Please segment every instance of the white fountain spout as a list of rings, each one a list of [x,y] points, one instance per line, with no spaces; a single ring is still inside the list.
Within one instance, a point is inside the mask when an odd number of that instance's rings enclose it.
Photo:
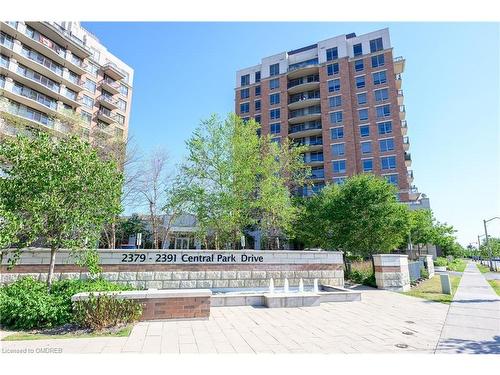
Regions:
[[[284,283],[284,293],[288,293],[289,291],[289,283],[287,278],[285,278]]]
[[[274,293],[274,281],[272,277],[270,280],[269,287],[269,291],[271,294]]]
[[[318,286],[318,279],[314,279],[313,288],[313,292],[316,293],[317,293],[319,289]]]

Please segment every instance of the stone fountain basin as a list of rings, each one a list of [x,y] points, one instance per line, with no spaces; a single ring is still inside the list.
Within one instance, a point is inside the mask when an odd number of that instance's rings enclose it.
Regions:
[[[272,308],[283,307],[293,307],[316,306],[324,302],[340,302],[361,301],[361,292],[349,290],[335,286],[321,285],[318,292],[307,291],[299,292],[297,288],[290,288],[289,293],[284,293],[282,289],[275,289],[275,293],[269,293],[269,289],[256,290],[255,288],[249,289],[241,288],[240,290],[232,289],[212,289],[213,293],[211,299],[211,307],[234,306],[263,306]]]

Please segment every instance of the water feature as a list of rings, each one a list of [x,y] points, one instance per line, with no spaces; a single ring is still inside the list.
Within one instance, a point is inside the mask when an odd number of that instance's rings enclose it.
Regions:
[[[274,293],[274,282],[273,278],[270,279],[269,288],[269,293],[272,293],[270,294]]]
[[[303,280],[304,279],[300,278],[299,283],[299,292],[304,292],[304,287]]]
[[[285,278],[284,281],[284,293],[289,293],[289,283],[287,278]]]
[[[314,279],[313,284],[313,291],[314,293],[318,293],[319,288],[318,287],[318,279]]]

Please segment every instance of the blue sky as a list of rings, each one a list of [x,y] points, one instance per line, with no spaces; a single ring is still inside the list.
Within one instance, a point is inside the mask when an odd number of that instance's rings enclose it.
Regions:
[[[499,24],[475,23],[298,23],[287,22],[276,23],[83,23],[108,49],[135,69],[130,132],[144,152],[159,147],[166,148],[175,164],[186,154],[185,142],[199,122],[213,113],[224,115],[234,110],[235,70],[260,63],[262,57],[308,45],[340,34],[355,32],[359,35],[380,28],[389,27],[395,56],[405,56],[406,62],[403,83],[415,182],[420,191],[429,195],[436,218],[455,226],[459,240],[464,245],[477,240],[477,234],[483,233],[482,219],[500,215],[499,178]],[[487,226],[491,235],[500,236],[500,219]]]

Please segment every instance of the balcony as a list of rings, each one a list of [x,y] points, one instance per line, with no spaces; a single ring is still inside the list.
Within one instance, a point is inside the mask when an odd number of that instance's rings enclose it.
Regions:
[[[409,137],[405,136],[404,138],[403,136],[403,147],[405,151],[409,151],[410,145]]]
[[[314,58],[309,60],[289,65],[288,70],[288,78],[293,79],[301,76],[314,74],[319,72],[319,65],[318,58]]]
[[[36,128],[48,129],[53,129],[55,123],[53,119],[48,116],[43,112],[30,108],[23,104],[17,104],[10,102],[6,109],[0,108],[0,110],[10,114],[14,116],[20,117],[21,119],[29,121],[32,126]]]
[[[112,110],[120,108],[118,106],[118,101],[112,98],[105,95],[100,95],[97,99],[103,106],[107,108]]]
[[[319,89],[319,73],[310,75],[294,79],[288,81],[288,85],[287,86],[289,94],[292,94],[304,91],[308,91],[316,89]]]
[[[98,111],[97,116],[98,119],[108,124],[112,124],[116,123],[115,116],[111,111],[105,108],[102,108],[102,109]]]
[[[410,153],[406,152],[405,151],[404,158],[406,167],[411,167],[412,162],[411,155]]]
[[[394,58],[393,62],[394,66],[394,73],[396,74],[400,74],[404,72],[405,64],[405,59],[401,56]]]
[[[308,177],[308,179],[315,180],[323,180],[325,176],[324,172],[324,168],[320,167],[321,168],[316,167],[311,169],[311,173]]]
[[[67,61],[66,58],[66,49],[54,42],[50,39],[31,28],[24,28],[24,33],[19,34],[18,38],[25,44],[34,49],[40,51],[49,58],[53,60],[62,65],[65,65]]]
[[[413,185],[413,187],[412,185],[408,191],[410,201],[415,201],[419,199],[420,195],[420,194],[417,187]]]
[[[406,118],[406,114],[405,107],[406,106],[402,105],[400,106],[399,107],[399,116],[401,121],[404,121]]]
[[[395,77],[395,81],[396,87],[397,90],[401,90],[402,84],[402,78],[401,74],[397,74]]]
[[[57,101],[43,94],[23,85],[14,85],[10,84],[3,88],[2,95],[11,100],[21,104],[35,110],[45,114],[45,113],[56,114],[57,112]]]
[[[306,146],[308,147],[308,151],[321,150],[323,149],[322,137],[307,137],[305,138],[299,138],[294,140],[295,143],[300,146]]]
[[[102,66],[102,69],[105,74],[111,78],[115,80],[120,80],[126,77],[126,74],[118,68],[116,64],[109,62],[106,63],[106,64]]]
[[[113,94],[118,94],[120,91],[120,84],[117,82],[107,78],[103,78],[99,83],[103,89]]]
[[[305,122],[309,121],[318,120],[321,118],[321,107],[318,105],[312,106],[304,108],[293,110],[289,112],[289,124],[296,124],[301,122]]]
[[[407,177],[408,182],[409,184],[413,183],[414,179],[414,177],[413,170],[408,170]]]
[[[321,133],[322,129],[322,124],[320,120],[310,121],[289,126],[289,137],[302,137],[314,134]]]
[[[292,110],[309,106],[320,103],[320,90],[313,90],[315,91],[301,92],[303,93],[294,94],[289,97],[289,101],[288,108]]]
[[[322,153],[318,155],[312,155],[309,153],[305,153],[303,159],[305,164],[313,166],[316,165],[322,165],[324,162],[324,158]]]
[[[397,102],[399,106],[402,106],[404,103],[404,97],[403,90],[398,90],[397,93]]]
[[[407,135],[408,128],[407,123],[407,121],[405,120],[403,121],[401,121],[401,127],[402,135],[405,136]]]

